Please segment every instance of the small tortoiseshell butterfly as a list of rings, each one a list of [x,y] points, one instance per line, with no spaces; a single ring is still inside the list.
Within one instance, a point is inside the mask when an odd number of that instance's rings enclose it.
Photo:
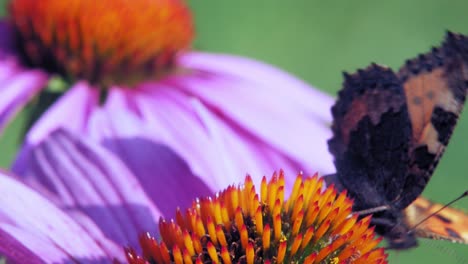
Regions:
[[[326,177],[327,181],[347,190],[354,201],[354,211],[365,210],[385,206],[386,210],[374,213],[372,222],[376,227],[377,232],[387,238],[391,248],[404,249],[416,246],[416,236],[421,233],[409,232],[413,223],[407,217],[425,206],[418,204],[410,205],[422,192],[429,180],[449,140],[463,106],[468,88],[468,37],[449,32],[441,46],[410,60],[396,73],[389,68],[373,64],[367,68],[351,75],[345,73],[344,87],[339,93],[338,99],[332,110],[334,121],[332,126],[333,136],[328,142],[330,151],[335,157],[336,174]],[[424,236],[442,238],[467,243],[467,239],[460,236],[454,228],[449,231],[445,230],[437,235],[429,232]],[[440,214],[441,219],[451,219]],[[460,213],[467,221],[468,216]],[[442,213],[452,212],[446,210]]]

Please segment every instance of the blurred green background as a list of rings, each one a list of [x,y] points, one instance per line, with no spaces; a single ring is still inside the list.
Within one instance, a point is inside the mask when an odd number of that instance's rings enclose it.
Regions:
[[[193,0],[188,2],[194,11],[197,29],[196,48],[207,51],[228,53],[251,57],[277,66],[305,80],[316,87],[333,95],[340,89],[342,81],[341,71],[354,71],[373,62],[389,65],[396,70],[407,59],[429,50],[432,45],[438,45],[443,38],[445,29],[468,34],[468,1],[419,0],[415,1],[337,1],[297,0],[291,1],[269,0],[249,0],[229,1],[209,0],[199,1]],[[468,132],[468,114],[465,110],[449,146],[434,175],[423,194],[436,202],[446,203],[468,188],[468,142],[464,137]],[[390,263],[468,263],[468,245],[460,245],[442,241],[433,241],[420,239],[420,247],[408,251],[391,252]],[[24,126],[25,118],[23,113],[9,127],[0,142],[0,167],[7,167],[12,160],[19,141],[20,130]],[[468,199],[454,205],[468,212]],[[4,5],[7,0],[0,0],[0,4]]]

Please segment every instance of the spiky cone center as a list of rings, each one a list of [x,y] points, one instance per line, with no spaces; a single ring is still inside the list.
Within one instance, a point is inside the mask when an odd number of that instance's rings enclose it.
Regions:
[[[143,80],[158,78],[166,74],[174,68],[176,53],[190,46],[194,33],[191,15],[183,0],[102,0],[98,1],[90,0],[13,0],[10,4],[11,20],[15,30],[18,47],[26,63],[33,67],[39,67],[62,76],[67,80],[73,81],[83,79],[102,87],[108,87],[113,84],[130,85]]]
[[[184,213],[177,211],[175,220],[170,221],[160,220],[159,227],[161,238],[159,242],[148,234],[141,236],[140,241],[143,254],[139,256],[134,249],[126,249],[128,263],[203,263],[375,263],[386,263],[386,255],[383,250],[376,247],[381,239],[376,239],[373,228],[369,228],[370,216],[359,220],[356,215],[351,214],[352,204],[345,191],[338,194],[334,187],[323,189],[323,180],[316,175],[312,177],[297,176],[290,196],[286,201],[284,195],[285,185],[284,174],[281,172],[272,176],[268,184],[265,176],[262,180],[260,194],[256,193],[251,177],[247,176],[244,184],[239,187],[231,186],[216,195],[216,197],[199,199]]]

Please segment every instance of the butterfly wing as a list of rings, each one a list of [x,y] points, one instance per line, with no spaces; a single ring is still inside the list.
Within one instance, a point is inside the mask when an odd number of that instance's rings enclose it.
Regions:
[[[411,125],[407,109],[404,91],[400,81],[394,72],[387,68],[373,64],[364,70],[360,70],[352,75],[345,75],[344,88],[340,91],[338,99],[332,110],[334,121],[332,128],[334,136],[328,142],[330,152],[334,155],[337,172],[334,181],[344,187],[355,200],[355,210],[367,209],[386,204],[398,198],[403,187],[409,159],[409,144],[411,137]]]
[[[417,226],[414,231],[417,236],[426,238],[442,240],[446,240],[454,242],[468,244],[468,216],[465,212],[449,207],[446,208],[432,216],[420,224],[419,223],[420,221],[433,214],[438,210],[443,207],[443,205],[432,202],[420,196],[404,210],[405,221],[408,226]]]
[[[448,32],[445,41],[439,48],[435,48],[430,52],[408,61],[400,70],[398,76],[402,81],[407,100],[407,104],[412,126],[412,133],[410,147],[410,159],[408,171],[402,190],[404,194],[394,203],[395,208],[403,209],[421,194],[432,174],[447,145],[464,104],[468,85],[468,37]]]

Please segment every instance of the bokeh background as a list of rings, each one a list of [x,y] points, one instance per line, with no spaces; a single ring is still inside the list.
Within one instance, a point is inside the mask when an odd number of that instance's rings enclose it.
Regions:
[[[349,1],[297,0],[290,1],[274,0],[246,0],[230,1],[208,0],[190,0],[189,5],[193,8],[197,30],[197,36],[194,47],[201,50],[241,55],[264,61],[277,66],[303,79],[317,88],[334,95],[340,89],[342,81],[342,71],[352,71],[365,67],[372,62],[388,65],[396,71],[405,60],[427,51],[434,45],[438,45],[443,38],[445,30],[468,34],[468,1],[454,0],[373,1],[369,0]],[[468,111],[464,110],[451,142],[434,175],[424,192],[424,196],[441,203],[446,203],[468,188]],[[420,239],[420,247],[407,251],[390,253],[390,263],[468,263],[468,245],[453,244],[448,242]],[[8,128],[5,135],[0,139],[0,167],[7,167],[14,157],[26,119],[24,112]],[[454,206],[468,212],[468,198]],[[0,14],[4,16],[6,0],[0,0]],[[311,130],[310,137],[315,136]]]

